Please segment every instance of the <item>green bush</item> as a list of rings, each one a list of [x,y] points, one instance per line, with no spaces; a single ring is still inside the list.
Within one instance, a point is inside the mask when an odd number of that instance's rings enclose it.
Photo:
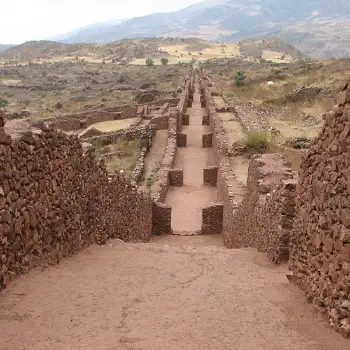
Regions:
[[[161,57],[161,64],[163,65],[167,65],[168,63],[168,58],[163,57],[162,59]]]
[[[8,105],[8,101],[4,99],[0,99],[0,108],[5,107],[9,106]]]
[[[152,58],[147,58],[146,61],[146,65],[149,66],[153,66],[154,64],[154,62]]]
[[[238,71],[235,76],[235,85],[238,87],[242,86],[246,77],[244,72],[240,71]]]
[[[251,153],[265,153],[267,150],[269,143],[268,139],[267,134],[266,132],[252,132],[248,134],[245,146],[246,146],[246,150]]]
[[[128,76],[127,72],[123,71],[121,71],[118,77],[118,83],[125,83],[128,78]]]

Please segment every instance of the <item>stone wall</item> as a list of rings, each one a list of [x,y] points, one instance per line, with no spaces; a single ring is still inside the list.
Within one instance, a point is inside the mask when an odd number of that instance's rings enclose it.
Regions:
[[[157,183],[159,190],[153,194],[153,198],[155,202],[164,202],[168,191],[169,185],[169,172],[173,167],[175,159],[177,147],[177,138],[178,132],[182,131],[182,126],[183,114],[187,107],[187,100],[190,87],[190,83],[186,77],[184,88],[181,94],[181,96],[176,109],[170,108],[169,113],[168,133],[168,137],[167,144],[164,156],[162,160],[162,163],[157,175]]]
[[[202,135],[202,147],[205,148],[209,148],[213,147],[212,138],[213,140],[213,134],[211,133],[207,133]]]
[[[180,147],[186,147],[187,145],[187,135],[183,133],[179,133],[178,131],[177,136],[177,146]]]
[[[172,169],[170,170],[169,171],[169,185],[172,186],[183,186],[183,170],[181,169]]]
[[[325,116],[325,123],[322,130],[303,159],[299,173],[299,182],[296,201],[297,205],[296,218],[291,242],[290,261],[290,267],[296,282],[306,291],[309,301],[328,314],[332,326],[345,336],[350,336],[350,176],[350,82],[344,89],[336,101],[336,106]]]
[[[156,130],[167,130],[169,126],[169,115],[163,115],[159,114],[152,118],[150,122],[153,126],[154,125]]]
[[[155,128],[152,124],[148,124],[144,126],[138,126],[112,132],[101,134],[103,135],[89,137],[88,135],[86,136],[82,135],[80,138],[85,142],[95,145],[99,144],[106,145],[112,144],[120,140],[133,140],[139,138],[141,141],[142,147],[144,143],[149,143],[149,140],[152,139],[155,134]]]
[[[158,235],[166,234],[170,234],[172,233],[171,222],[171,214],[172,210],[170,206],[164,204],[159,202],[154,202],[153,205],[153,234]]]
[[[223,204],[219,203],[215,203],[217,204],[209,206],[203,208],[202,211],[202,221],[201,234],[219,234],[222,232],[223,224]]]
[[[293,179],[293,174],[281,155],[264,155],[252,160],[249,167],[247,183],[245,189],[238,181],[231,168],[227,142],[222,122],[217,112],[209,91],[206,91],[207,108],[209,119],[213,132],[213,140],[214,154],[218,165],[217,176],[217,183],[218,198],[223,204],[223,234],[225,246],[230,248],[255,247],[260,251],[266,252],[269,258],[276,263],[288,260],[289,240],[292,228],[288,224],[293,218],[295,208],[294,195],[296,183]]]
[[[121,175],[115,175],[110,179],[104,165],[96,161],[92,149],[83,154],[82,146],[77,137],[70,137],[56,130],[48,129],[36,134],[28,132],[18,139],[14,140],[5,133],[4,120],[0,116],[0,249],[1,255],[0,288],[4,288],[9,280],[35,266],[46,263],[55,264],[63,258],[73,254],[94,242],[103,243],[110,237],[131,241],[148,241],[152,232],[152,201],[149,196],[139,192]]]
[[[53,118],[41,120],[39,124],[47,123],[49,127],[60,129],[64,131],[77,131],[96,123],[112,120],[118,120],[131,118],[135,118],[140,107],[148,107],[147,111],[153,107],[161,107],[162,113],[166,111],[169,106],[178,104],[180,99],[174,98],[172,99],[163,99],[158,101],[147,103],[141,105],[137,104],[133,105],[122,105],[111,107],[106,107],[91,109],[81,112],[59,116],[53,119]],[[39,126],[38,122],[34,122],[32,126]]]
[[[204,185],[208,185],[215,186],[217,185],[218,169],[218,167],[216,166],[211,166],[203,169],[203,181]]]

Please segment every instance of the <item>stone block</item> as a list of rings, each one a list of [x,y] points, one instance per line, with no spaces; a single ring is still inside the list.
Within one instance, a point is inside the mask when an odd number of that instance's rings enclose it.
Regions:
[[[169,171],[169,185],[172,186],[183,186],[183,170],[181,169],[172,169],[170,170]]]
[[[189,114],[184,113],[182,116],[182,125],[185,125],[186,126],[190,124],[190,118]]]
[[[210,166],[212,167],[207,167],[203,169],[203,181],[204,185],[207,185],[216,186],[217,182],[218,171],[218,167],[216,166]]]
[[[169,206],[159,202],[154,202],[153,204],[152,215],[152,231],[154,235],[170,234],[172,233],[171,224],[171,220],[172,208]]]
[[[180,147],[186,147],[187,145],[187,135],[183,133],[177,133],[177,146]]]
[[[208,148],[213,147],[213,134],[211,133],[206,133],[208,134],[203,134],[202,137],[202,147],[204,148]]]
[[[203,208],[202,211],[202,222],[201,233],[204,234],[219,234],[222,232],[223,226],[223,219],[224,205],[221,203],[215,203],[215,204]]]
[[[210,124],[209,115],[204,115],[202,118],[202,125],[208,125]]]

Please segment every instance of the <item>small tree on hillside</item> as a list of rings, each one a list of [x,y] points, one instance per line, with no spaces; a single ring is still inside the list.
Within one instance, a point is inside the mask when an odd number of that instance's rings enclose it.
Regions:
[[[163,57],[162,59],[161,57],[161,64],[163,65],[167,65],[168,63],[168,58]]]
[[[4,99],[0,99],[0,108],[5,107],[9,106],[8,105],[8,101]]]
[[[242,86],[246,77],[245,78],[245,73],[241,71],[238,71],[235,76],[235,85],[238,87]]]
[[[147,58],[146,61],[146,65],[149,66],[153,66],[154,64],[153,59],[151,58]]]

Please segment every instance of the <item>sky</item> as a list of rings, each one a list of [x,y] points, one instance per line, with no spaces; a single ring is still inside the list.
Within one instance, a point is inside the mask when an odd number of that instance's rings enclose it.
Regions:
[[[0,30],[0,44],[19,44],[26,41],[47,39],[73,30],[86,25],[114,19],[120,19],[141,16],[156,12],[168,12],[178,10],[195,3],[200,2],[200,0],[111,0],[15,0],[1,1]]]

